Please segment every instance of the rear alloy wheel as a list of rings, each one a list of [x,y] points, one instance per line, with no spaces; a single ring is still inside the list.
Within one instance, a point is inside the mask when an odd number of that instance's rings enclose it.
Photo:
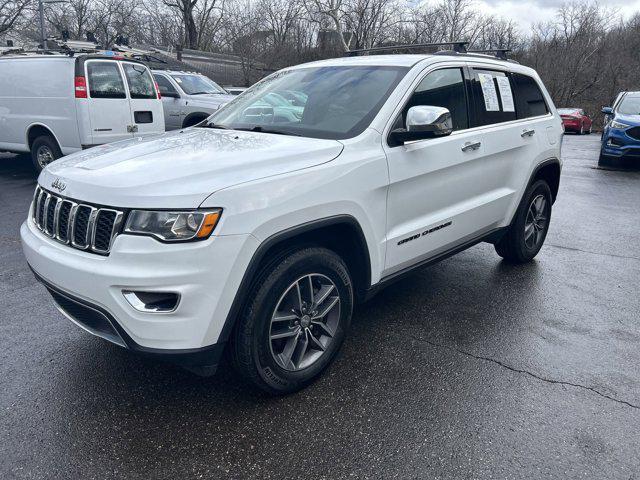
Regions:
[[[317,247],[310,247],[291,252],[285,252],[265,265],[254,283],[249,300],[236,326],[232,344],[233,359],[237,370],[256,386],[272,394],[285,394],[300,390],[317,378],[331,362],[342,344],[351,320],[353,301],[353,289],[347,267],[339,256],[328,249]]]
[[[514,220],[508,231],[495,245],[496,252],[506,260],[516,263],[523,263],[532,260],[540,250],[545,240],[550,225],[552,197],[548,184],[543,180],[538,180],[528,188],[519,207]]]
[[[59,148],[55,140],[50,136],[45,135],[36,138],[31,145],[31,152],[32,162],[34,167],[39,174],[46,166],[62,156]]]

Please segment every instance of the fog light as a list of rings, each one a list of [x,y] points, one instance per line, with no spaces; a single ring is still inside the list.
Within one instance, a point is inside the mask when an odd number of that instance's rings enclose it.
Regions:
[[[617,139],[609,138],[606,144],[609,147],[619,147],[623,145],[618,141],[616,140]]]
[[[139,311],[149,313],[166,313],[174,311],[176,309],[180,299],[180,295],[178,293],[170,292],[155,292],[137,291],[123,290],[122,292],[124,297],[133,308]]]

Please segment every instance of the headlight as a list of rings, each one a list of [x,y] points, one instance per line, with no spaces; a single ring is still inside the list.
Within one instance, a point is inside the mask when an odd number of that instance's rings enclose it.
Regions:
[[[214,229],[221,215],[222,209],[203,211],[157,211],[133,210],[129,213],[124,232],[152,236],[164,241],[183,241],[203,239],[208,238]]]
[[[629,127],[630,125],[619,122],[615,120],[612,120],[610,123],[610,127],[616,129],[624,129]]]

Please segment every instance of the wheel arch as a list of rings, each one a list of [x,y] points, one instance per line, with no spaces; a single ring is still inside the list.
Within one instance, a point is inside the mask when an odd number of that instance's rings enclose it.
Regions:
[[[60,142],[55,134],[51,128],[44,124],[39,122],[37,122],[29,125],[26,130],[26,144],[30,152],[33,143],[37,137],[45,135],[51,136],[57,144],[59,150],[62,150]]]
[[[227,342],[238,317],[247,300],[249,293],[253,287],[258,273],[268,260],[284,254],[288,251],[305,246],[323,246],[336,252],[345,262],[352,278],[356,301],[364,300],[371,283],[371,261],[364,233],[357,219],[350,215],[337,215],[308,222],[285,229],[272,235],[261,243],[254,253],[245,271],[228,314],[218,342]]]
[[[182,128],[187,128],[187,126],[192,126],[204,120],[209,117],[212,113],[200,112],[192,112],[187,115],[183,121]],[[194,120],[198,120],[194,123],[189,123],[193,121]]]
[[[550,188],[552,196],[552,200],[554,203],[558,195],[561,171],[561,165],[559,159],[555,158],[551,158],[539,163],[532,173],[530,180],[527,185],[527,188],[538,180],[545,180]]]

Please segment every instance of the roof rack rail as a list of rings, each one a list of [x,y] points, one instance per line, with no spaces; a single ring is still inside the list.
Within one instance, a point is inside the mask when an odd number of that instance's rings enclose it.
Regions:
[[[456,42],[443,42],[419,44],[392,45],[386,46],[374,47],[365,49],[349,50],[345,52],[345,56],[356,56],[369,53],[389,51],[421,49],[426,47],[449,46],[453,47],[453,51],[457,53],[467,53],[467,45],[470,43],[466,41],[458,41]]]
[[[506,48],[497,48],[495,49],[485,49],[473,50],[469,50],[468,53],[490,54],[494,54],[497,59],[504,60],[509,60],[507,53],[513,50]]]

